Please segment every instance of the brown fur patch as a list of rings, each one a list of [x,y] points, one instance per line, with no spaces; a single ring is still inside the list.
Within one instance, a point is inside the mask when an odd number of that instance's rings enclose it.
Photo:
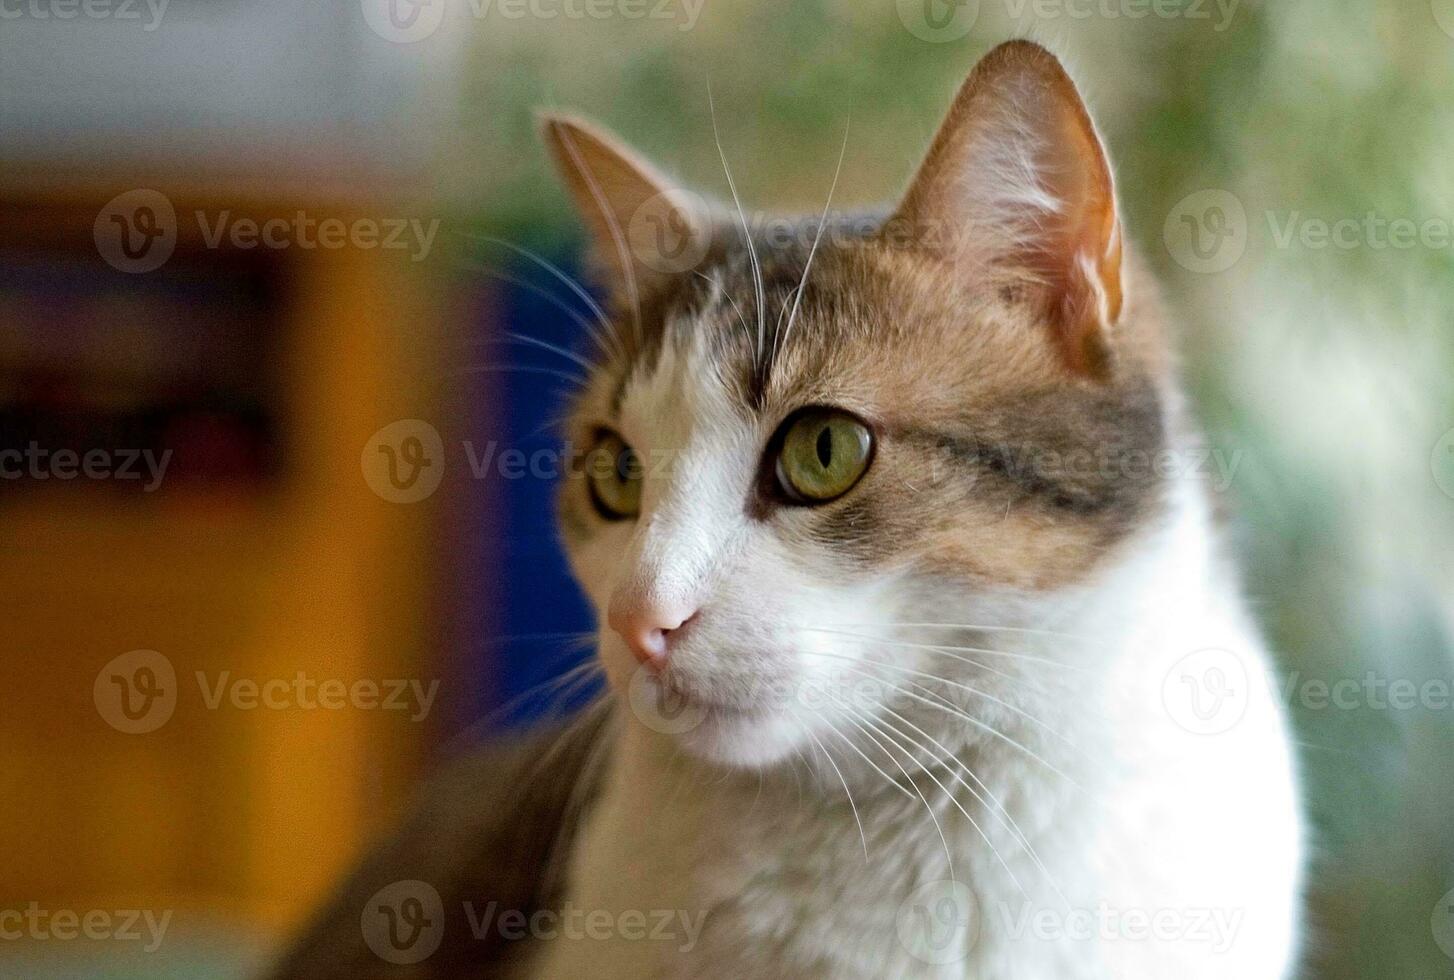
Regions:
[[[1117,330],[1110,374],[1100,382],[1069,371],[1037,317],[1036,307],[999,283],[957,282],[933,255],[887,242],[869,231],[852,238],[842,229],[865,227],[857,214],[819,246],[790,333],[786,325],[813,235],[795,234],[793,248],[759,249],[764,281],[763,346],[758,353],[754,282],[740,229],[722,225],[700,274],[681,277],[643,302],[638,333],[634,313],[618,309],[617,329],[628,351],[625,362],[603,366],[595,385],[613,393],[607,401],[587,394],[577,411],[577,428],[608,423],[632,377],[650,375],[667,340],[684,345],[688,333],[706,331],[709,362],[694,372],[705,383],[724,383],[741,410],[774,426],[805,405],[837,405],[866,419],[875,431],[876,458],[860,484],[839,500],[815,507],[783,507],[768,499],[744,500],[748,513],[810,546],[830,547],[857,564],[919,568],[976,583],[1042,589],[1077,579],[1153,514],[1164,482],[1155,462],[1168,448],[1168,362],[1153,296],[1131,294]]]

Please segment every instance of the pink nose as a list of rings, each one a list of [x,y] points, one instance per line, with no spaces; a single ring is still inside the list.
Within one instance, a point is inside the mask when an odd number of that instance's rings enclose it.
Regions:
[[[669,634],[683,626],[697,611],[688,605],[647,599],[618,592],[611,600],[608,611],[608,624],[626,643],[638,661],[656,671],[664,668],[669,657],[670,639]]]

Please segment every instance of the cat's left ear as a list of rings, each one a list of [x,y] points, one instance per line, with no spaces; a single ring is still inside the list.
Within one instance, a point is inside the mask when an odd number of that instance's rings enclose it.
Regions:
[[[1093,122],[1070,77],[1053,54],[1033,42],[1015,41],[998,46],[981,60],[962,87],[893,219],[955,267],[956,275],[1008,285],[1014,294],[1030,299],[1046,322],[1067,366],[1076,374],[1100,378],[1110,371],[1110,336],[1122,308],[1122,240],[1111,169]]]
[[[617,298],[633,306],[662,283],[693,268],[707,250],[710,222],[701,199],[677,188],[628,145],[604,129],[577,118],[559,115],[542,115],[542,135],[590,235],[590,257],[604,274],[605,284]]]

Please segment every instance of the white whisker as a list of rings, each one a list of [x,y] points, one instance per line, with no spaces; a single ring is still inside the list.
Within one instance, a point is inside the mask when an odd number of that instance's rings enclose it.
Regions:
[[[1019,750],[1042,765],[1049,771],[1060,777],[1076,788],[1084,791],[1084,787],[1077,781],[1034,751],[1013,738],[990,725],[962,711],[930,700],[892,683],[879,676],[848,665],[842,669],[862,675],[938,710],[944,711],[969,723],[979,729]],[[855,662],[854,658],[840,657],[839,659]],[[834,656],[819,653],[818,656]]]
[[[990,849],[993,855],[1023,895],[1028,898],[1028,893],[981,826],[948,788],[918,758],[915,754],[907,750],[895,739],[881,728],[873,719],[860,711],[861,716],[921,769],[944,793],[949,802],[961,812]]]
[[[805,767],[807,763],[799,749],[794,748],[791,755],[788,760],[793,774],[798,797],[798,804],[800,810],[803,802],[801,775],[798,770],[797,763],[803,760]]]
[[[589,372],[594,370],[595,366],[583,357],[561,346],[542,340],[513,332],[508,331],[503,334],[506,338],[537,347],[557,354],[582,367]]]
[[[859,830],[866,863],[869,859],[866,837],[858,811],[847,782],[837,764],[818,738],[805,725],[802,729],[822,752],[837,775],[843,787]]]
[[[947,747],[903,715],[891,708],[883,706],[885,712],[908,726],[944,753],[945,758],[937,758],[929,747],[913,739],[886,720],[883,723],[926,751],[941,764],[948,761],[969,776],[984,792],[984,797],[973,787],[966,784],[955,769],[950,770],[953,777],[971,793],[977,801],[1011,833],[1060,897],[1065,901],[1065,896],[1058,883],[1045,866],[1024,832],[985,782]]]
[[[728,292],[724,290],[722,293],[728,300],[736,314],[739,323],[750,338],[752,337],[751,329],[735,298]],[[711,278],[700,272],[695,273],[710,282],[716,283]]]
[[[952,853],[945,835],[932,806],[917,784],[898,760],[869,729],[851,716],[846,719],[861,731],[890,759],[903,775],[905,779],[914,790],[918,798],[923,804],[928,815],[940,838],[944,849],[950,880],[956,882]],[[850,706],[833,700],[836,706],[852,710]]]
[[[741,223],[755,283],[757,310],[757,333],[755,350],[757,359],[761,360],[765,335],[765,293],[760,264],[751,231],[748,225],[722,145],[715,114],[715,107],[710,84],[708,80],[707,92],[714,139],[738,216]]]
[[[608,339],[614,341],[614,337],[609,338],[603,335],[592,322],[557,296],[532,282],[486,266],[472,265],[471,268],[486,275],[522,289],[548,302],[570,317],[601,349],[608,357],[619,358],[624,357],[619,348],[607,343]]]
[[[1050,636],[1076,640],[1105,648],[1105,644],[1090,637],[1074,633],[1036,628],[977,624],[965,624],[938,622],[883,622],[881,623],[858,623],[840,624],[846,626],[891,627],[910,628],[933,628],[988,632],[1008,632]]]
[[[931,673],[888,662],[859,658],[855,662],[864,663],[931,680],[982,698],[1024,718],[1058,739],[1073,750],[1079,751],[1073,742],[1040,719],[1021,708],[980,689]],[[815,651],[815,655],[854,661],[854,658]]]
[[[774,353],[781,349],[791,332],[800,304],[814,257],[822,236],[837,183],[840,175],[849,135],[849,126],[846,122],[844,135],[837,163],[823,212],[798,285],[794,293],[794,300],[784,329],[774,336]]]
[[[582,797],[583,789],[595,768],[601,764],[609,747],[614,741],[612,737],[604,736],[596,739],[588,749],[569,791],[562,811],[565,815],[553,839],[542,873],[547,876],[546,880],[556,880],[568,858],[569,849],[565,846],[568,828],[574,824],[574,818],[584,803]],[[569,724],[539,761],[525,781],[529,783],[548,770],[547,764],[575,727]],[[589,724],[593,713],[606,711],[615,699],[609,692],[594,703],[582,715],[578,723]],[[609,715],[602,724],[610,725],[612,720]]]
[[[907,789],[875,763],[849,738],[834,726],[823,713],[811,708],[806,709],[812,711],[832,733],[841,739],[872,768],[883,777],[890,785],[910,799],[914,799],[914,794]]]
[[[536,374],[554,377],[570,382],[577,386],[584,386],[587,382],[586,378],[567,371],[530,365],[518,365],[480,364],[467,366],[447,372],[446,377],[453,378],[477,374],[496,373],[513,373]]]
[[[578,672],[587,677],[594,677],[601,672],[600,665],[593,657],[556,675],[549,677],[517,694],[481,717],[468,724],[460,731],[448,739],[444,754],[449,755],[478,739],[480,735],[490,730],[531,697],[550,693],[558,686],[568,683]],[[557,658],[578,651],[579,645],[555,652]]]
[[[907,641],[891,640],[872,635],[822,627],[799,627],[804,631],[821,633],[840,636],[868,642],[881,643],[887,646],[933,650],[938,651],[958,651],[996,656],[1061,668],[1069,671],[1086,672],[1085,668],[1063,662],[1017,652],[978,647],[941,644],[917,643]],[[912,624],[886,624],[890,625],[914,625]]]
[[[600,306],[584,287],[550,261],[527,248],[505,240],[489,236],[478,236],[479,240],[502,246],[536,263],[563,284],[584,302],[616,346],[619,352],[619,338],[616,337],[612,323]],[[597,340],[604,344],[604,340]]]

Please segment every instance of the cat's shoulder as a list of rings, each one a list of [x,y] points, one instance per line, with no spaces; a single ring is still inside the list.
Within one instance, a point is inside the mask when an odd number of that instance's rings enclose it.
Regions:
[[[494,933],[477,936],[473,921],[493,902],[495,910],[519,910],[526,916],[559,900],[566,857],[573,844],[580,817],[598,795],[602,756],[608,745],[609,712],[602,707],[564,723],[483,742],[458,755],[426,782],[402,819],[373,848],[277,965],[273,980],[324,980],[375,976],[392,968],[369,943],[367,916],[390,896],[420,900],[422,909],[439,908],[443,914],[439,949],[428,956],[429,976],[478,975],[481,968],[508,963],[521,952]]]

